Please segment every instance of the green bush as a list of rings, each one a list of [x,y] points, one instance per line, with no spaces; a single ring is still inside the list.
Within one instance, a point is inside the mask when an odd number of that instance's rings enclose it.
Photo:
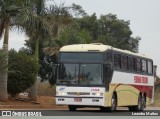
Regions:
[[[10,50],[9,53],[9,59],[8,64],[9,62],[8,68],[9,72],[8,73],[8,84],[7,82],[8,88],[8,93],[12,95],[10,96],[14,96],[19,93],[24,91],[33,85],[36,78],[36,73],[37,67],[36,69],[36,64],[34,63],[33,56],[29,55],[28,55],[24,52],[20,51],[18,52],[14,50]]]

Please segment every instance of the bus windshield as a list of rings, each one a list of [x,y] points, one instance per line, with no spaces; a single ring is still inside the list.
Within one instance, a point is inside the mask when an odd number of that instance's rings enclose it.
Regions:
[[[73,84],[90,85],[99,85],[103,84],[102,77],[102,64],[85,64],[87,63],[68,64],[62,63],[59,68],[59,77],[57,83],[62,84]]]

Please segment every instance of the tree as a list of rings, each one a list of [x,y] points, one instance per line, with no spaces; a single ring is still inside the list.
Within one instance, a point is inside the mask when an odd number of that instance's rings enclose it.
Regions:
[[[8,84],[7,82],[8,93],[13,97],[17,96],[15,95],[24,91],[33,85],[34,81],[35,81],[36,73],[37,68],[33,60],[33,56],[29,55],[27,55],[25,51],[21,50],[18,52],[14,50],[10,50],[9,53],[9,62],[8,71],[9,69],[8,78]]]
[[[89,32],[89,33],[92,37],[91,42],[99,42],[104,44],[113,46],[114,47],[126,50],[129,50],[134,52],[138,52],[139,41],[142,39],[139,37],[132,37],[132,32],[129,26],[130,24],[130,22],[129,21],[125,21],[117,18],[117,16],[113,14],[101,15],[99,19],[97,19],[95,12],[94,14],[90,16],[86,16],[82,18],[76,19],[76,20],[79,24],[81,29],[84,30],[84,29]]]
[[[24,27],[26,32],[29,37],[29,41],[26,41],[26,46],[27,44],[29,48],[37,54],[36,52],[38,51],[39,52],[36,58],[39,58],[40,68],[44,66],[44,61],[43,61],[45,56],[42,51],[43,51],[43,47],[44,49],[48,43],[54,43],[58,44],[54,41],[59,41],[59,34],[62,29],[63,31],[63,26],[64,26],[72,22],[73,18],[72,15],[75,11],[77,15],[78,14],[83,14],[84,12],[81,8],[80,6],[74,4],[71,6],[64,6],[64,4],[59,5],[61,6],[53,5],[48,8],[46,8],[46,7],[42,9],[43,8],[39,9],[43,11],[39,12],[41,14],[36,13],[34,14],[37,14],[32,17],[36,16],[37,18],[38,16],[38,20],[35,20],[34,19],[34,23],[38,24],[39,22],[39,27],[37,28],[36,26],[34,27],[33,28],[34,24],[32,25],[33,22],[30,23],[30,21],[26,21],[26,25]],[[34,46],[34,44],[37,44],[40,46],[39,49]],[[37,36],[39,36],[38,44],[37,42],[37,37],[33,34],[37,34]],[[42,70],[40,69],[41,74],[44,74]],[[44,76],[40,75],[43,81]],[[27,26],[29,25],[27,24],[31,24],[28,26],[32,26],[31,28]],[[40,6],[42,5],[39,5],[36,7]],[[38,11],[38,7],[37,10],[35,11]],[[38,21],[40,19],[42,20]]]
[[[54,48],[56,43],[59,47],[61,47],[65,45],[85,43],[98,42],[109,45],[119,48],[132,51],[134,52],[138,52],[138,48],[140,39],[140,37],[131,37],[132,33],[132,32],[129,27],[129,21],[126,21],[118,19],[115,15],[110,14],[101,16],[100,19],[97,19],[95,12],[93,15],[89,16],[88,15],[81,18],[74,18],[73,22],[72,23],[68,25],[63,27],[63,28],[59,33],[59,40],[54,40],[54,44],[53,42],[48,42],[48,46],[47,44],[45,45],[50,47],[47,49],[52,49],[53,46]],[[51,79],[46,77],[52,77],[53,75],[52,70],[51,63],[57,63],[53,55],[49,55],[46,58],[47,60],[51,62],[45,63],[44,61],[41,66],[40,73],[43,77],[44,81],[45,80]],[[54,51],[50,50],[51,53],[50,54],[52,54],[52,52]],[[50,80],[54,80],[53,78]],[[56,81],[51,81],[54,82]]]
[[[129,21],[125,21],[123,20],[117,19],[117,16],[112,14],[107,14],[109,15],[101,15],[100,19],[99,20],[100,29],[99,33],[99,37],[98,41],[99,41],[105,44],[111,45],[111,46],[126,50],[129,50],[134,52],[138,52],[138,46],[140,38],[141,37],[135,37],[137,38],[131,37],[132,33],[131,29],[130,31],[129,23],[130,25]]]
[[[2,38],[3,34],[4,31],[3,51],[6,53],[6,66],[8,63],[8,47],[9,31],[10,25],[13,25],[14,23],[14,19],[17,15],[17,14],[21,13],[20,10],[20,9],[24,8],[24,3],[26,3],[26,1],[22,0],[0,0],[0,38]],[[6,70],[2,72],[4,73],[0,72],[2,73],[0,74],[4,76],[1,76],[0,83],[1,84],[0,87],[0,91],[3,91],[3,93],[0,93],[0,100],[4,100],[3,101],[7,100],[8,96],[7,95],[7,81],[8,73],[6,68]]]
[[[90,34],[92,37],[93,42],[98,39],[99,31],[99,25],[96,14],[94,12],[91,16],[87,15],[82,18],[78,18],[75,20],[79,23],[80,29],[84,30],[84,29],[89,32],[90,32]]]

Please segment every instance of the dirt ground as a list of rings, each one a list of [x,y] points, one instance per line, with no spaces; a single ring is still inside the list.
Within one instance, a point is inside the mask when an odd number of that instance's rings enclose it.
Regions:
[[[14,99],[10,99],[6,102],[1,102],[0,100],[0,110],[5,109],[5,110],[10,109],[68,109],[67,106],[59,106],[55,104],[55,97],[51,96],[39,96],[37,101],[36,102],[34,101],[30,101],[29,99],[25,98]],[[157,103],[157,101],[153,104],[148,106],[150,106],[155,107],[160,106],[159,103],[159,99]]]
[[[33,101],[28,100],[30,99],[24,98],[14,99],[10,99],[6,102],[1,102],[0,100],[0,109],[52,109],[57,108],[55,109],[62,108],[67,109],[67,106],[59,106],[55,105],[55,98],[51,96],[39,96],[37,102]]]

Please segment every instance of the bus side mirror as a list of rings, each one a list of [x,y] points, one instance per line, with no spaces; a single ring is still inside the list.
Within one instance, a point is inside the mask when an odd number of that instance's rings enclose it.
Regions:
[[[52,69],[52,73],[49,79],[49,82],[51,85],[55,85],[58,77],[58,70],[59,64],[55,64],[51,63]]]

